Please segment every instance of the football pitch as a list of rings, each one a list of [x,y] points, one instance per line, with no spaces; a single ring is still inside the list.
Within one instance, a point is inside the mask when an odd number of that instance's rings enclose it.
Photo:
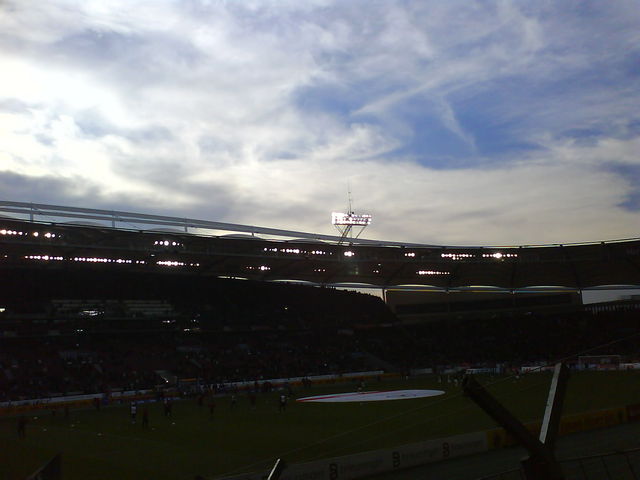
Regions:
[[[101,479],[193,479],[197,475],[212,478],[268,469],[280,456],[290,464],[395,446],[427,439],[494,428],[495,424],[452,383],[438,383],[435,376],[367,383],[365,390],[427,389],[444,390],[446,394],[434,397],[374,402],[330,403],[295,402],[294,398],[356,391],[353,382],[296,389],[284,412],[278,411],[278,393],[260,394],[253,409],[246,394],[239,394],[233,408],[229,397],[217,397],[213,416],[207,403],[200,407],[195,399],[175,401],[171,418],[164,416],[161,403],[149,403],[149,429],[142,428],[140,407],[135,425],[131,423],[128,405],[116,405],[95,409],[73,410],[67,419],[59,410],[55,416],[45,409],[29,418],[24,439],[17,436],[17,418],[0,418],[0,479],[23,479],[58,452],[62,452],[63,478],[68,480]],[[575,372],[570,379],[564,413],[568,414],[640,403],[640,372]],[[488,390],[523,421],[539,420],[543,414],[551,378],[551,373],[534,373],[516,380],[512,378],[481,376],[475,377],[487,386]]]

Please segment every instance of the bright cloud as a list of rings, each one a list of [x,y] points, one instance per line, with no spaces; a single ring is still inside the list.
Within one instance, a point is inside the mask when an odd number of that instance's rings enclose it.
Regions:
[[[640,207],[640,12],[635,1],[536,3],[498,1],[479,4],[463,2],[267,1],[57,1],[37,3],[4,2],[0,21],[0,198],[180,215],[216,220],[330,233],[329,212],[345,208],[347,181],[351,184],[357,210],[375,215],[367,237],[441,244],[518,244],[608,239],[637,236]]]

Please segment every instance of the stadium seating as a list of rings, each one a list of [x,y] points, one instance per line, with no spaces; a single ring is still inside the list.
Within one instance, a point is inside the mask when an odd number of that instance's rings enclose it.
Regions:
[[[570,311],[522,311],[496,310],[489,314],[456,316],[410,324],[399,321],[379,298],[355,292],[304,286],[214,279],[172,278],[153,279],[133,275],[121,277],[50,279],[46,287],[29,277],[3,292],[0,335],[0,401],[47,397],[67,394],[146,389],[165,384],[167,375],[180,379],[196,379],[205,385],[381,369],[407,372],[417,368],[432,368],[437,371],[460,365],[510,368],[529,363],[551,361],[621,337],[640,326],[637,314],[640,302],[614,303],[610,308],[577,306]],[[625,354],[625,360],[638,360],[635,344],[622,342],[596,353]],[[78,299],[78,290],[86,295]]]

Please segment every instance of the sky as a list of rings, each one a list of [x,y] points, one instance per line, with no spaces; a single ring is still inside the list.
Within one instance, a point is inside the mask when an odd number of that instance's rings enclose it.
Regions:
[[[346,211],[350,188],[355,212],[373,214],[373,222],[361,237],[442,245],[511,245],[577,242],[639,237],[640,211],[640,4],[639,0],[585,1],[339,0],[173,0],[51,0],[44,2],[1,0],[0,15],[0,200],[5,200],[142,212],[329,234],[337,233],[330,222],[331,211]]]

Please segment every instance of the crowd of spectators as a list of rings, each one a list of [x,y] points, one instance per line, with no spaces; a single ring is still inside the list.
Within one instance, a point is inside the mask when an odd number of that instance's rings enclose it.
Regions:
[[[432,368],[436,371],[452,365],[515,366],[556,360],[580,353],[638,355],[636,340],[616,341],[640,329],[639,301],[620,308],[594,310],[578,306],[572,311],[516,312],[503,311],[488,315],[442,318],[411,324],[400,322],[379,298],[355,292],[322,288],[226,281],[208,292],[200,283],[169,294],[167,289],[140,298],[116,297],[110,289],[92,292],[92,300],[42,295],[26,309],[24,296],[15,306],[5,300],[5,311],[0,314],[0,401],[15,400],[73,394],[152,388],[181,379],[194,379],[207,384],[262,380],[382,369],[405,373],[417,368]]]
[[[546,312],[526,311],[511,312],[504,311],[490,315],[467,316],[461,319],[454,316],[412,325],[397,325],[382,332],[361,332],[367,337],[360,340],[371,352],[406,370],[422,366],[441,370],[445,365],[469,365],[491,367],[498,365],[513,366],[553,363],[564,359],[569,363],[577,363],[579,355],[619,355],[631,362],[640,360],[640,351],[638,347],[638,335],[640,331],[640,302],[612,304],[610,310],[598,312],[583,306],[576,307],[573,311]]]

